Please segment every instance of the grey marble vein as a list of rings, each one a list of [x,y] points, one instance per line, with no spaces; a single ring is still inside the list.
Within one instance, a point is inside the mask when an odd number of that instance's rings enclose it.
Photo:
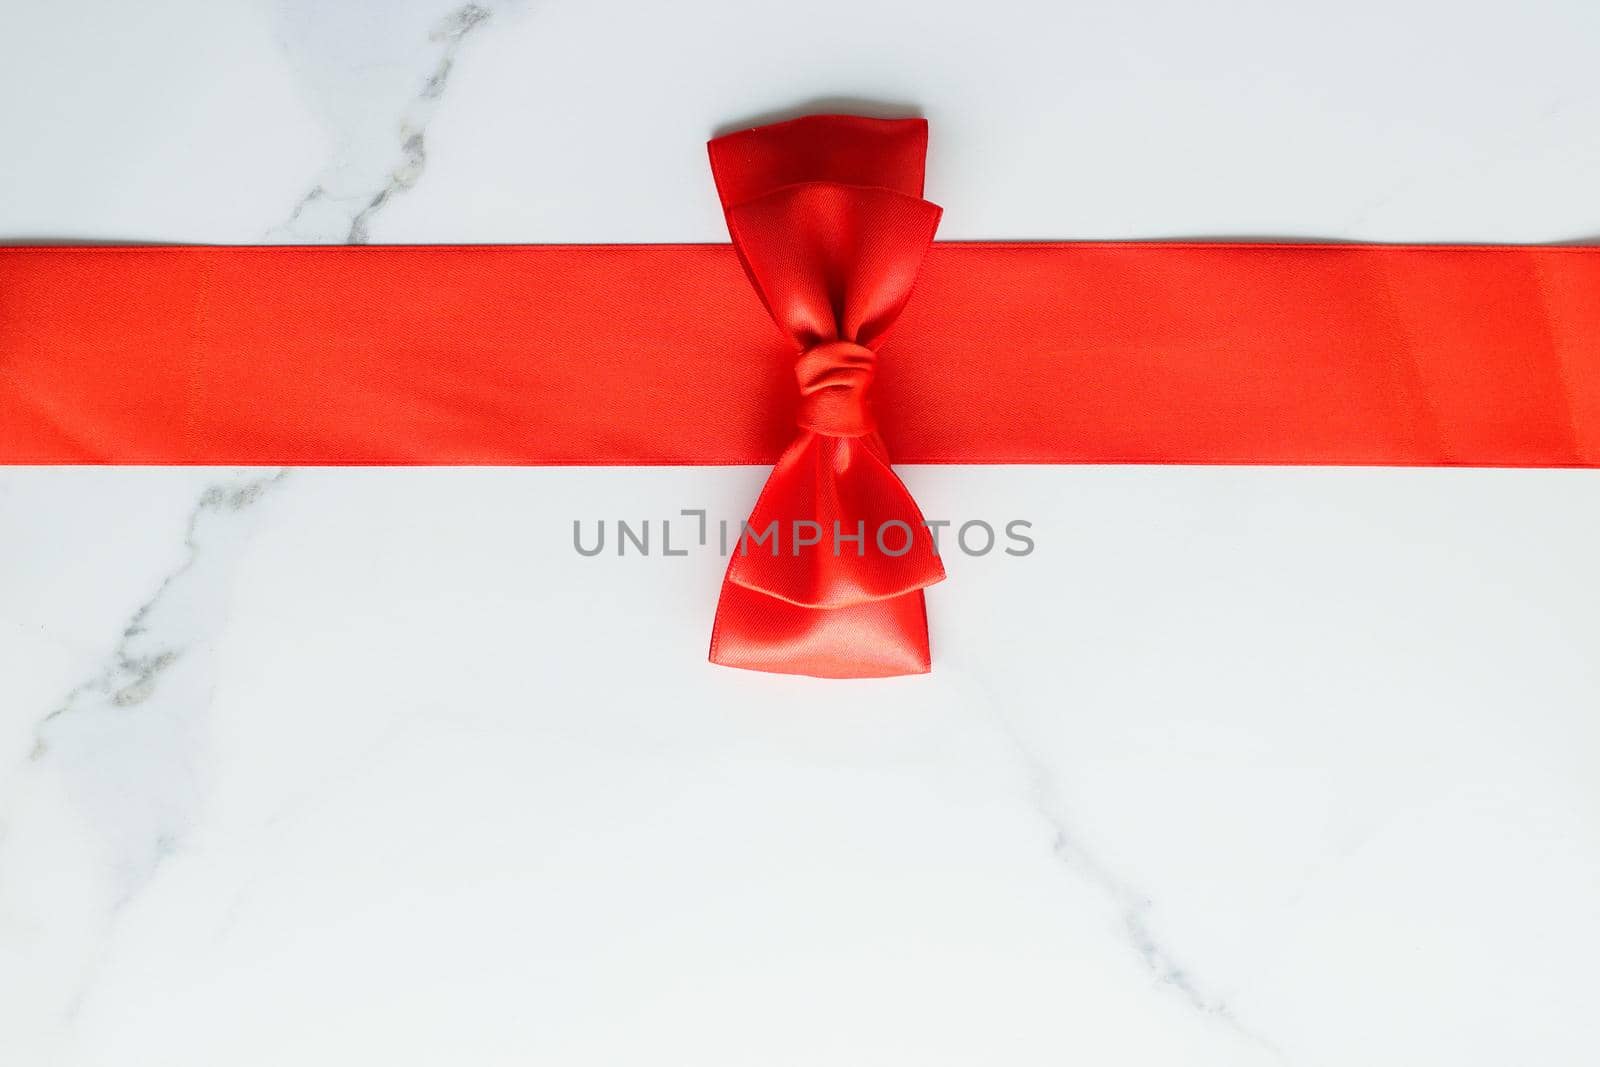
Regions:
[[[1285,1050],[1241,1021],[1223,998],[1210,991],[1190,967],[1181,962],[1179,954],[1159,938],[1149,916],[1154,906],[1151,898],[1117,874],[1085,845],[1061,799],[1054,772],[993,700],[984,700],[1028,781],[1028,793],[1034,809],[1049,830],[1052,855],[1111,904],[1121,926],[1121,936],[1159,985],[1201,1014],[1221,1024],[1280,1063],[1290,1063]]]
[[[491,8],[470,1],[448,13],[427,35],[432,64],[424,70],[405,75],[415,86],[398,116],[379,126],[370,114],[357,113],[352,119],[359,128],[341,132],[341,153],[296,204],[285,221],[270,236],[312,240],[341,240],[352,245],[370,242],[373,219],[398,196],[415,187],[424,174],[428,162],[427,130],[443,98],[463,45],[472,34],[491,19]],[[367,43],[383,61],[372,66],[382,72],[407,42],[390,40]]]
[[[213,687],[210,648],[225,624],[228,583],[252,531],[255,505],[284,482],[287,471],[218,481],[203,488],[184,527],[182,557],[124,623],[102,669],[71,689],[35,726],[34,743],[17,783],[35,801],[13,808],[10,830],[22,819],[48,819],[49,804],[37,798],[61,796],[95,843],[95,853],[73,860],[53,859],[52,894],[42,897],[12,886],[27,903],[35,928],[48,935],[35,948],[56,965],[45,969],[67,984],[59,990],[65,1024],[74,1022],[94,985],[122,913],[143,892],[192,829],[207,789],[200,772]],[[8,833],[0,859],[0,877],[29,866],[30,857],[14,855],[15,837]]]
[[[289,472],[281,470],[269,475],[215,483],[204,488],[186,522],[181,563],[164,576],[153,593],[128,619],[103,669],[74,688],[39,722],[29,759],[33,763],[51,762],[76,785],[82,801],[120,831],[107,839],[119,856],[118,868],[123,881],[118,906],[137,892],[173,847],[187,822],[195,795],[187,771],[191,761],[190,745],[209,696],[209,685],[164,692],[165,683],[184,664],[201,655],[223,623],[222,591],[215,571],[233,569],[247,529],[238,517],[286,480]],[[151,799],[143,826],[137,826],[140,804],[128,804],[130,798]],[[166,765],[176,775],[153,775],[152,759]],[[126,778],[127,793],[107,787]],[[210,570],[209,581],[196,573]]]

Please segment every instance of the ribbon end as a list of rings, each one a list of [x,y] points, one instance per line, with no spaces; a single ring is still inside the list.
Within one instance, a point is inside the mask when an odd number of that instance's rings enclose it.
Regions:
[[[814,608],[795,604],[725,581],[720,601],[708,659],[715,664],[749,670],[824,678],[868,678],[905,676],[930,673],[931,663],[924,593],[919,589],[897,597],[833,608]]]

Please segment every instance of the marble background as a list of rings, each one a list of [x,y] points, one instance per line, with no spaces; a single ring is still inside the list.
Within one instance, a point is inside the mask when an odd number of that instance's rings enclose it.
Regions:
[[[574,555],[572,519],[744,513],[765,473],[757,470],[7,470],[0,474],[0,1064],[506,1064],[1509,1065],[1585,1067],[1600,1060],[1600,786],[1600,477],[1589,471],[916,468],[904,472],[929,515],[1034,522],[1039,548],[1031,557],[950,558],[951,581],[930,593],[937,671],[925,678],[839,685],[718,670],[702,662],[721,561]],[[815,106],[929,115],[934,137],[929,186],[950,237],[1277,236],[1390,240],[1570,240],[1600,237],[1600,10],[1586,0],[1526,2],[958,4],[347,0],[9,1],[0,45],[0,239],[327,242],[718,240],[723,236],[701,146],[720,127]]]

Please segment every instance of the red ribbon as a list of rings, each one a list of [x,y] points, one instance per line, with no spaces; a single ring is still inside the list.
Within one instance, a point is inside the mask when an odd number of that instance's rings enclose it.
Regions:
[[[799,390],[798,435],[779,458],[747,525],[771,547],[741,537],[726,573],[709,653],[713,662],[752,669],[828,677],[875,677],[927,672],[930,662],[923,590],[945,574],[920,510],[893,470],[872,416],[870,396],[879,345],[906,305],[940,217],[940,209],[922,198],[927,129],[922,120],[889,121],[820,115],[734,134],[710,142],[710,159],[735,248],[765,307],[796,350],[794,365]]]
[[[780,555],[753,544],[729,563],[711,656],[741,666],[839,676],[917,673],[929,669],[922,589],[942,575],[914,503],[886,463],[885,440],[900,463],[1177,463],[1600,466],[1600,248],[1563,247],[1004,242],[929,245],[938,210],[921,199],[925,125],[820,117],[716,140],[711,158],[738,253],[726,246],[0,248],[0,463],[408,464],[777,464],[750,520],[757,534],[779,519]],[[823,536],[794,557],[796,518]],[[915,534],[906,554],[884,550],[900,545],[897,522]],[[865,534],[833,555],[834,521],[843,535]]]

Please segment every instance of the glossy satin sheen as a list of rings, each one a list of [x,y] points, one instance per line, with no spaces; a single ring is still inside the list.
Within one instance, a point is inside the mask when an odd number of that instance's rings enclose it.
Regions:
[[[748,522],[757,535],[772,530],[770,549],[742,538],[729,563],[714,627],[709,658],[727,666],[824,677],[874,677],[926,672],[931,663],[922,590],[945,576],[921,512],[894,471],[874,426],[872,396],[877,347],[906,306],[941,213],[921,197],[927,130],[922,120],[887,121],[837,116],[816,116],[728,135],[710,142],[709,155],[734,246],[763,305],[793,345],[798,403],[796,438],[780,456]],[[804,545],[797,522],[819,541]]]
[[[0,247],[0,463],[23,464],[422,465],[772,465],[793,440],[799,404],[793,343],[774,327],[730,246]],[[879,350],[873,416],[897,463],[1107,463],[1591,467],[1600,465],[1600,248],[1579,247],[935,242],[924,261],[914,296]]]

